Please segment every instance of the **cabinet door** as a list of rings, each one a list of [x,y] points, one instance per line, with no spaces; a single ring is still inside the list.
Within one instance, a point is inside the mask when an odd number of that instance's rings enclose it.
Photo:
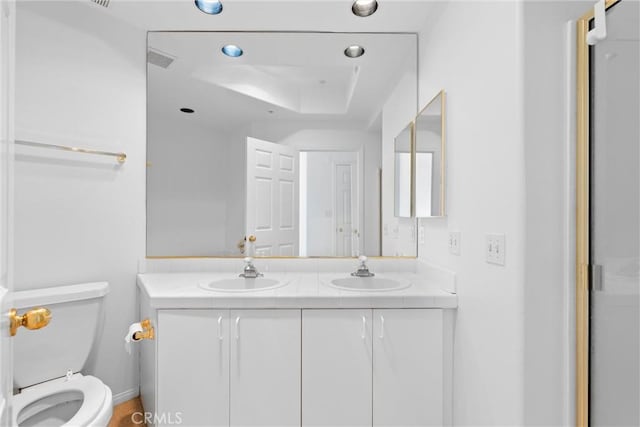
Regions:
[[[372,371],[371,310],[303,310],[302,323],[302,426],[357,427],[363,426],[372,427]]]
[[[228,311],[204,310],[160,310],[158,314],[157,341],[158,354],[157,367],[157,403],[156,420],[159,425],[175,425],[176,423],[189,426],[229,427],[229,352]]]
[[[230,427],[267,426],[287,427],[300,425],[301,325],[301,310],[232,310],[230,314],[231,327],[230,388],[231,397],[230,414]]]
[[[443,425],[443,333],[442,310],[434,309],[380,309],[373,312],[374,321],[373,335],[373,427],[391,427]]]

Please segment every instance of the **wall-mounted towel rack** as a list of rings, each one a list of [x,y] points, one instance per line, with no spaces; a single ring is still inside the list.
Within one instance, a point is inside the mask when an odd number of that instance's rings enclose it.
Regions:
[[[21,145],[36,147],[52,149],[82,153],[109,156],[115,157],[118,162],[122,164],[126,161],[127,155],[121,152],[110,152],[76,147],[60,145],[42,143],[30,141],[22,140],[15,140],[15,143]]]

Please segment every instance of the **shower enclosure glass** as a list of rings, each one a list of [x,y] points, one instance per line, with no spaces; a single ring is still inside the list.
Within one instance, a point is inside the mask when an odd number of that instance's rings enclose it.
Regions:
[[[640,89],[639,2],[622,0],[606,11],[607,37],[590,48],[590,260],[591,267],[590,312],[590,386],[589,417],[591,426],[623,426],[640,425],[640,365],[639,361],[640,337],[639,293],[640,271],[640,134],[639,130],[640,104]]]

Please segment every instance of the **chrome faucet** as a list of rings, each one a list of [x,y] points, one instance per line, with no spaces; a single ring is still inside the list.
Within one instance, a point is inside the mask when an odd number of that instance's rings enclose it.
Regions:
[[[364,278],[367,277],[371,277],[375,276],[375,274],[370,272],[366,264],[367,258],[367,257],[363,255],[359,257],[360,264],[358,268],[355,272],[351,273],[351,276]]]
[[[253,264],[253,258],[249,257],[245,257],[247,258],[244,258],[245,266],[243,272],[244,273],[239,274],[239,277],[249,278],[253,278],[254,279],[259,277],[263,277],[263,274],[259,272]]]

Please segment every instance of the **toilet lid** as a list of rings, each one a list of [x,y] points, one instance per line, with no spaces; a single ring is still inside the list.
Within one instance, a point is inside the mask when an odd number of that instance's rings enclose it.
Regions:
[[[14,425],[18,425],[18,420],[24,417],[22,411],[32,403],[48,397],[54,397],[58,394],[73,392],[77,392],[81,394],[83,399],[81,406],[74,416],[67,423],[67,425],[80,426],[89,424],[100,412],[104,404],[107,393],[105,384],[101,382],[98,378],[77,374],[68,379],[62,378],[45,382],[29,388],[14,396],[13,401],[13,417]],[[28,417],[39,412],[46,408],[40,408],[39,410],[35,410],[33,414],[29,414]]]

